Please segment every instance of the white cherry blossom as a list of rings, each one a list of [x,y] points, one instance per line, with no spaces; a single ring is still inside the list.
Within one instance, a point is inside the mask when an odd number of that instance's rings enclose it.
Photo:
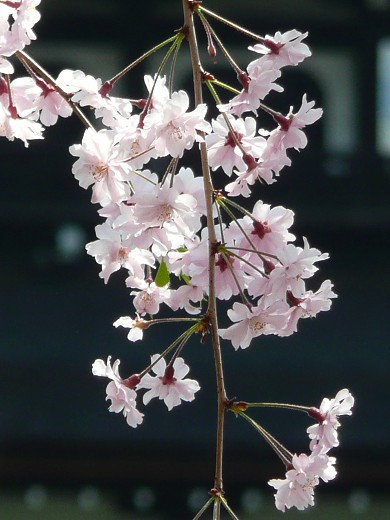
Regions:
[[[120,326],[129,329],[129,332],[127,336],[128,340],[133,342],[137,341],[142,340],[143,336],[143,330],[147,329],[150,325],[149,322],[141,318],[137,315],[135,319],[128,316],[123,316],[116,320],[113,324],[116,328]]]

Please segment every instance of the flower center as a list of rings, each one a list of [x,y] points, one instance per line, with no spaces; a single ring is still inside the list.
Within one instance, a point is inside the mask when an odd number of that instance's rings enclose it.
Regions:
[[[160,213],[158,217],[158,219],[161,223],[173,221],[173,210],[170,204],[165,204],[161,206],[160,207]]]
[[[95,180],[99,182],[100,181],[101,181],[107,176],[108,172],[108,166],[104,164],[99,164],[94,167],[92,171],[92,175]]]
[[[168,125],[168,133],[171,135],[169,136],[175,140],[179,140],[183,139],[183,134],[180,128],[176,126],[171,122]]]
[[[258,221],[254,221],[253,224],[253,228],[254,228],[251,232],[252,235],[256,235],[261,239],[263,239],[266,234],[271,232],[272,231],[270,227],[269,226],[267,221],[262,222]]]
[[[130,148],[131,154],[132,157],[141,153],[141,148],[138,139],[134,139],[131,144]]]
[[[225,141],[224,145],[227,146],[235,147],[237,144],[237,140],[240,144],[241,142],[241,140],[244,136],[244,134],[241,134],[237,132],[234,133],[236,138],[236,140],[230,131],[225,139]]]
[[[260,331],[264,329],[266,325],[266,323],[262,321],[260,317],[254,317],[250,319],[249,323],[249,327],[252,332],[256,332]]]
[[[118,260],[121,264],[122,265],[126,262],[128,254],[128,250],[126,247],[122,246],[119,248],[118,255]]]

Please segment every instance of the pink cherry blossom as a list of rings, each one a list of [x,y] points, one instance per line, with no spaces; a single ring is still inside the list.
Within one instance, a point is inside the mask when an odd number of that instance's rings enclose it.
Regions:
[[[314,488],[319,482],[320,477],[325,482],[336,477],[336,471],[334,467],[335,461],[335,457],[329,457],[325,455],[317,456],[313,454],[309,456],[305,454],[295,454],[292,459],[291,466],[286,473],[286,479],[272,479],[267,483],[276,489],[275,498],[276,508],[284,512],[286,508],[296,507],[297,509],[301,510],[314,505]]]
[[[171,155],[173,157],[182,157],[184,150],[191,149],[195,141],[200,142],[204,140],[198,132],[209,132],[211,128],[209,123],[204,119],[207,111],[207,105],[203,104],[198,105],[192,112],[187,112],[189,105],[189,100],[188,95],[185,91],[173,92],[171,97],[159,111],[152,111],[145,119],[144,128],[156,127],[156,138],[154,142],[154,147],[161,156]]]
[[[275,68],[280,68],[289,65],[296,65],[301,62],[312,54],[309,48],[302,40],[307,37],[308,33],[302,33],[294,29],[284,33],[276,32],[274,36],[266,35],[264,39],[264,43],[259,43],[249,47],[250,50],[265,55],[265,58],[271,60]]]
[[[169,411],[183,401],[192,401],[195,397],[195,393],[201,389],[197,381],[190,379],[183,379],[189,371],[189,368],[181,357],[175,359],[173,365],[167,365],[163,357],[153,366],[152,370],[157,376],[152,376],[148,374],[143,377],[138,387],[139,389],[143,388],[148,390],[143,397],[143,401],[145,405],[149,403],[152,398],[157,397],[164,401]],[[150,357],[152,363],[160,356],[156,354]]]
[[[135,296],[133,302],[135,309],[139,315],[146,315],[144,314],[154,315],[158,313],[161,303],[169,303],[171,291],[168,287],[168,284],[162,287],[157,286],[154,282],[150,283],[145,282],[143,290],[139,291],[132,291],[131,294]]]
[[[106,400],[112,401],[108,411],[116,413],[122,412],[129,426],[134,428],[143,422],[143,414],[138,411],[136,407],[136,399],[137,395],[134,389],[139,378],[133,377],[132,385],[128,380],[123,380],[119,374],[119,368],[120,360],[116,360],[111,367],[111,356],[108,356],[106,364],[102,359],[97,359],[92,366],[92,373],[97,376],[106,377],[112,380],[106,387]]]
[[[254,245],[258,251],[270,253],[276,256],[278,249],[285,245],[286,243],[294,240],[295,236],[288,231],[294,220],[294,212],[281,206],[273,207],[258,200],[255,205],[250,216],[245,216],[241,219],[239,219],[230,226],[229,239],[234,237],[236,246],[252,250]],[[257,256],[256,252],[250,255],[246,254],[251,259]]]
[[[24,143],[25,147],[28,147],[30,140],[43,139],[42,133],[43,129],[42,125],[27,118],[19,117],[15,111],[12,113],[8,110],[0,103],[0,136],[4,136],[11,141],[15,139],[21,139]]]
[[[233,171],[238,177],[233,182],[225,186],[225,190],[231,196],[240,196],[249,197],[251,193],[250,186],[258,182],[269,184],[276,182],[276,177],[283,168],[291,165],[291,161],[287,156],[285,149],[281,148],[277,150],[271,150],[269,144],[268,138],[263,153],[262,158],[257,160],[252,156],[248,155],[245,159],[247,167],[244,171]]]
[[[40,14],[37,10],[36,7],[40,4],[41,0],[23,0],[20,4],[17,9],[17,15],[14,23],[12,26],[12,32],[17,35],[17,39],[25,45],[29,44],[31,40],[35,40],[36,36],[32,29],[36,23],[40,20]]]
[[[319,423],[311,426],[306,430],[312,440],[310,445],[312,450],[316,449],[323,452],[327,452],[331,448],[339,445],[337,430],[340,425],[337,418],[342,415],[352,415],[351,410],[354,404],[354,399],[348,389],[341,389],[333,399],[324,398],[319,409],[314,409],[310,410],[309,415],[319,421]]]
[[[256,135],[256,122],[254,118],[250,117],[243,119],[240,118],[236,119],[230,113],[227,116],[235,135],[236,140],[240,143],[240,148],[236,143],[227,124],[223,115],[219,115],[216,120],[212,121],[213,132],[205,137],[208,151],[209,166],[214,170],[221,167],[227,175],[231,175],[233,168],[241,170],[246,167],[243,157],[244,153],[252,155],[253,157],[260,158],[265,146],[265,138]]]
[[[292,295],[291,291],[287,291],[287,300],[290,306],[291,306],[288,315],[288,324],[282,335],[287,336],[297,331],[298,320],[302,318],[311,318],[316,316],[319,312],[329,310],[332,304],[332,299],[337,298],[337,294],[332,291],[333,285],[329,280],[325,280],[316,292],[308,291],[301,297],[297,298]]]
[[[182,243],[185,237],[192,238],[194,234],[192,227],[193,219],[196,215],[198,222],[201,216],[197,209],[197,201],[192,195],[184,193],[179,193],[175,186],[170,187],[167,182],[162,186],[150,186],[148,192],[140,194],[136,193],[132,196],[131,201],[135,206],[133,216],[136,221],[142,225],[143,229],[150,227],[163,227],[170,233],[182,237]]]
[[[271,132],[267,142],[267,147],[275,152],[281,149],[294,148],[297,150],[305,148],[307,144],[307,138],[302,129],[308,125],[312,124],[321,118],[323,111],[319,108],[314,108],[315,101],[307,102],[306,93],[303,97],[301,106],[297,112],[293,114],[293,107],[291,107],[289,112],[286,117],[278,117],[279,126]]]
[[[279,301],[266,308],[262,299],[259,304],[250,309],[245,305],[239,302],[235,302],[232,309],[229,309],[227,313],[231,321],[236,322],[227,329],[219,329],[219,335],[224,339],[230,340],[233,346],[236,350],[239,348],[246,349],[250,344],[252,339],[261,335],[278,334],[284,329],[287,323],[287,315],[288,307],[286,303]]]
[[[204,291],[202,287],[191,285],[182,285],[175,290],[171,290],[170,298],[167,304],[175,311],[184,308],[188,314],[199,314],[201,311],[201,305],[195,306],[194,307],[193,303],[198,303],[202,301],[204,297]]]
[[[168,102],[170,97],[169,90],[166,85],[166,76],[160,77],[162,76],[153,77],[149,75],[144,75],[144,81],[146,86],[149,94],[153,91],[152,95],[151,106],[151,111],[161,112],[166,103]]]
[[[244,112],[251,111],[255,113],[259,107],[261,102],[270,91],[274,90],[280,92],[284,89],[274,82],[281,76],[280,70],[274,67],[271,61],[266,61],[259,65],[258,61],[248,64],[248,74],[243,73],[246,79],[246,83],[245,87],[239,94],[235,96],[226,104],[217,106],[221,112],[229,112],[237,116],[241,116]]]
[[[105,205],[111,202],[120,202],[129,197],[129,189],[125,181],[128,181],[129,167],[118,156],[118,149],[116,145],[116,136],[112,131],[106,130],[101,130],[97,132],[89,127],[84,134],[81,145],[78,144],[71,146],[69,150],[72,155],[78,158],[72,167],[72,171],[75,177],[79,182],[80,186],[86,189],[93,184],[93,192],[91,202]]]
[[[306,292],[305,279],[310,278],[318,269],[314,264],[319,261],[325,260],[330,256],[326,253],[321,253],[318,249],[310,247],[307,239],[303,236],[304,245],[303,249],[293,244],[288,244],[278,249],[277,254],[278,262],[270,273],[268,278],[263,278],[257,277],[249,284],[249,293],[254,296],[265,295],[265,299],[268,304],[280,299],[285,300],[287,291],[291,291],[293,296],[297,298],[304,298]]]
[[[135,278],[144,279],[144,265],[154,266],[154,255],[150,252],[133,246],[131,240],[123,239],[120,231],[112,229],[107,223],[96,226],[95,230],[98,240],[87,244],[86,249],[88,254],[95,257],[96,262],[102,266],[102,270],[99,276],[107,283],[111,274],[123,267],[129,270],[131,276]]]

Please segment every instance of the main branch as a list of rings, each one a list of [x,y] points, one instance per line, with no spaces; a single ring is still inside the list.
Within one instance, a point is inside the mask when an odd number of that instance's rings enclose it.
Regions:
[[[200,145],[200,154],[206,201],[209,248],[209,296],[208,315],[210,323],[211,335],[215,361],[218,401],[217,437],[216,442],[216,463],[214,489],[215,493],[223,493],[223,448],[224,422],[226,395],[224,383],[223,369],[220,343],[218,333],[218,325],[215,290],[215,255],[213,250],[215,249],[216,237],[213,215],[213,187],[207,155],[206,145],[203,141]],[[194,85],[195,107],[203,102],[202,89],[202,70],[194,25],[193,18],[192,3],[187,0],[182,0],[183,4],[184,19],[184,23],[190,50]],[[221,503],[217,499],[216,503]]]

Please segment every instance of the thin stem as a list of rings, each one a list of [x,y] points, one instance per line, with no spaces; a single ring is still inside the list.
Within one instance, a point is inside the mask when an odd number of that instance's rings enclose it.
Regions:
[[[259,273],[262,277],[268,277],[261,269],[257,267],[249,261],[238,254],[233,252],[231,247],[229,245],[226,249],[226,250],[229,254],[235,258],[236,258],[244,263],[250,267],[255,271]],[[241,248],[234,248],[239,250],[240,252],[244,250]],[[252,251],[250,252],[259,253],[256,251]]]
[[[143,121],[146,116],[147,115],[152,103],[152,99],[155,87],[156,87],[157,81],[168,60],[177,47],[181,42],[184,37],[182,33],[176,35],[174,40],[172,44],[165,55],[155,75],[154,81],[151,89],[150,90],[148,98],[144,107],[140,115],[139,127],[143,127]]]
[[[154,362],[153,362],[140,373],[139,376],[141,379],[146,374],[163,358],[173,349],[180,343],[188,341],[188,340],[195,331],[197,327],[197,324],[191,327],[183,333],[177,338],[156,358]]]
[[[249,37],[259,41],[264,42],[265,38],[250,31],[225,18],[207,9],[200,5],[197,9],[198,13],[200,11],[209,15],[228,26],[244,34]]]
[[[110,79],[105,83],[109,83],[112,87],[116,81],[123,77],[129,71],[151,55],[152,54],[168,44],[176,40],[179,35],[175,33],[175,35],[165,40],[146,52]]]
[[[213,520],[219,520],[220,518],[220,508],[221,502],[219,497],[215,497],[214,503],[213,514]]]
[[[213,495],[212,497],[209,498],[209,499],[202,507],[193,519],[194,520],[198,520],[208,508],[210,506],[214,499]]]
[[[229,254],[222,252],[220,254],[227,265],[233,278],[243,303],[244,304],[245,304],[250,310],[252,306],[251,304],[246,297],[241,287],[238,279],[235,272],[231,261],[230,262]],[[234,255],[234,256],[239,258],[238,255]]]
[[[238,414],[246,420],[258,431],[279,457],[286,466],[290,465],[293,455],[289,450],[288,450],[278,441],[271,434],[245,413],[242,411],[238,410]]]
[[[237,95],[241,92],[239,90],[227,84],[216,79],[212,80],[209,80],[210,82],[235,94]]]
[[[222,496],[221,497],[221,501],[224,507],[230,516],[233,520],[239,520],[238,518],[228,504],[227,500]]]
[[[223,458],[224,424],[226,394],[224,380],[221,350],[218,332],[218,324],[216,304],[215,279],[215,256],[213,250],[216,239],[216,234],[213,216],[213,186],[208,162],[206,145],[203,141],[200,145],[200,154],[206,201],[209,251],[209,299],[207,312],[211,329],[211,335],[215,364],[218,400],[215,479],[214,486],[217,490],[223,491]],[[184,25],[187,31],[187,38],[189,43],[194,85],[195,107],[203,102],[202,87],[202,70],[197,43],[192,10],[188,0],[182,0],[184,16]],[[218,520],[220,516],[220,501],[216,500],[214,504],[214,518]]]
[[[218,203],[226,212],[232,219],[236,224],[250,245],[254,250],[257,255],[260,259],[263,262],[263,258],[261,252],[257,250],[254,244],[244,229],[241,224],[235,216],[230,210],[224,203],[222,200],[219,200]],[[250,263],[248,261],[248,266],[249,264],[251,267],[255,267]],[[260,271],[263,276],[266,274]]]
[[[210,32],[214,38],[225,57],[232,67],[237,74],[241,74],[242,72],[241,68],[238,65],[227,50],[220,39],[203,14],[200,10],[198,10],[198,14],[202,21],[205,26],[207,26]]]
[[[220,114],[222,115],[227,126],[229,130],[229,134],[231,138],[232,138],[235,144],[241,151],[244,157],[246,154],[246,152],[236,133],[230,120],[228,116],[224,111]],[[214,98],[217,104],[221,104],[221,101],[213,86],[211,81],[206,81],[206,84]]]
[[[94,128],[90,122],[78,106],[78,105],[71,100],[71,96],[67,93],[59,86],[55,80],[41,65],[36,62],[33,58],[23,51],[17,51],[15,54],[23,65],[25,66],[27,71],[30,69],[34,70],[35,73],[39,74],[44,81],[53,87],[56,91],[70,106],[75,115],[79,118],[86,128]]]
[[[173,56],[169,74],[168,85],[169,94],[171,97],[173,89],[173,85],[174,73],[177,60],[177,58],[181,45],[183,38],[180,38],[175,48],[174,54]]]
[[[246,403],[248,407],[259,407],[276,408],[280,408],[293,410],[300,411],[307,413],[313,408],[311,407],[305,406],[286,403],[261,402],[259,403]]]

